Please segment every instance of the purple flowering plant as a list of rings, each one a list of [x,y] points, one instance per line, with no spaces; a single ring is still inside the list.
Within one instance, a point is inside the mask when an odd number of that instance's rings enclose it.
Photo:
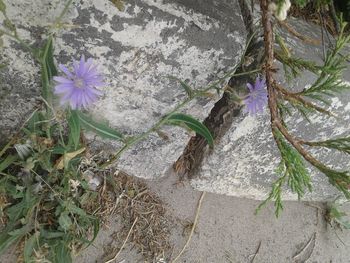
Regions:
[[[86,178],[82,172],[82,157],[86,150],[82,135],[82,128],[90,130],[103,137],[120,141],[123,146],[104,163],[99,163],[97,168],[102,169],[117,161],[123,152],[153,133],[161,134],[160,128],[165,125],[174,125],[185,126],[206,139],[209,146],[214,146],[214,137],[203,123],[188,115],[180,113],[186,104],[202,96],[213,97],[209,91],[217,90],[226,79],[260,72],[264,69],[266,76],[273,78],[274,67],[265,67],[273,65],[273,56],[267,57],[266,66],[250,71],[229,73],[201,90],[194,89],[185,82],[177,79],[187,94],[187,98],[175,106],[149,129],[138,135],[127,137],[105,124],[97,122],[83,112],[92,106],[103,94],[101,88],[105,86],[104,77],[98,69],[98,64],[91,59],[81,56],[80,60],[73,60],[71,70],[62,64],[58,65],[62,74],[56,74],[57,70],[54,61],[53,42],[54,34],[50,34],[44,46],[39,50],[35,50],[23,40],[19,42],[33,53],[36,60],[40,62],[42,79],[42,96],[46,107],[33,113],[19,143],[13,144],[12,139],[0,152],[0,166],[6,167],[0,172],[14,173],[3,188],[11,203],[6,205],[12,210],[9,223],[6,228],[10,234],[3,235],[0,251],[14,242],[22,245],[25,240],[25,247],[37,246],[39,252],[42,243],[46,252],[49,243],[51,252],[47,254],[49,260],[55,263],[57,250],[62,251],[60,262],[71,262],[71,251],[76,251],[83,247],[82,243],[91,244],[99,229],[99,218],[93,213],[84,210],[83,202],[99,203],[86,199],[86,193],[90,194],[99,182],[93,178]],[[350,43],[350,36],[342,35],[346,24],[342,24],[342,30],[332,52],[328,53],[323,66],[313,66],[309,70],[320,75],[314,84],[300,92],[294,93],[281,86],[269,86],[271,97],[270,109],[272,113],[271,129],[281,154],[281,162],[276,171],[280,176],[267,199],[259,208],[268,201],[275,200],[276,216],[283,207],[281,201],[282,185],[287,184],[301,198],[306,191],[311,189],[311,178],[304,162],[306,161],[329,178],[330,183],[338,188],[350,200],[350,172],[335,170],[319,161],[309,153],[306,146],[324,147],[350,154],[349,137],[337,138],[319,142],[302,140],[289,133],[288,128],[283,125],[284,108],[278,102],[283,100],[304,111],[310,109],[330,116],[329,111],[317,105],[317,101],[324,103],[324,95],[331,96],[337,92],[350,87],[339,80],[346,61],[338,58],[338,53],[346,43]],[[247,83],[247,95],[242,98],[232,94],[232,104],[245,105],[245,111],[252,115],[262,112],[268,101],[268,97],[265,79],[258,76],[254,83]],[[65,113],[66,120],[59,119],[53,114],[52,99],[53,93],[59,97],[61,106],[67,105]],[[258,39],[253,38],[246,46],[255,53]],[[67,0],[65,8],[56,21],[56,26],[73,1]],[[21,209],[20,203],[24,202],[28,208],[34,207],[38,216],[33,217],[33,209]],[[223,118],[227,112],[221,111],[213,111],[217,119]],[[265,30],[271,30],[269,16],[265,15]],[[200,148],[189,145],[194,149],[205,149],[206,145],[199,136]],[[10,32],[1,31],[19,41],[16,31]],[[188,162],[182,163],[181,167],[192,167],[193,158]],[[47,238],[49,232],[60,234],[56,239]],[[300,69],[300,60],[296,59],[293,72]],[[34,249],[28,249],[26,262],[30,260]],[[24,172],[27,176],[28,180],[17,180]],[[41,207],[50,207],[51,214],[45,210],[43,215]],[[267,14],[267,6],[262,5],[262,11]],[[22,218],[30,218],[25,226]],[[17,151],[16,155],[8,148],[12,147]],[[226,104],[226,95],[220,99]],[[64,128],[69,128],[67,133],[62,132]],[[302,63],[304,68],[311,65]],[[264,41],[274,41],[272,37]],[[91,240],[86,239],[95,233]],[[288,56],[289,63],[294,60]],[[271,42],[268,48],[274,48]],[[29,231],[23,234],[23,228]],[[231,106],[223,109],[232,110]],[[57,202],[55,196],[62,200]],[[5,10],[2,4],[1,12]],[[242,61],[247,55],[243,54]],[[33,184],[29,185],[29,178]]]
[[[247,95],[243,100],[243,101],[245,105],[245,112],[247,112],[251,115],[255,115],[258,113],[262,112],[264,108],[268,101],[267,91],[266,87],[266,83],[264,79],[258,76],[254,84],[248,83],[247,84],[248,90],[249,88],[249,92]]]
[[[66,76],[56,76],[53,78],[57,83],[54,89],[54,93],[60,96],[60,104],[63,105],[68,103],[73,110],[80,109],[87,109],[91,105],[98,100],[98,98],[104,93],[96,88],[102,87],[106,84],[103,81],[103,77],[98,70],[92,59],[90,58],[86,60],[85,59],[84,55],[82,55],[80,61],[73,61],[73,70],[71,71],[66,67],[60,63],[59,67]]]

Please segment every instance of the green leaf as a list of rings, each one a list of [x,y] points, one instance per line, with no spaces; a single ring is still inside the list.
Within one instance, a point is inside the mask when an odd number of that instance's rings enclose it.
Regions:
[[[58,74],[57,69],[54,62],[53,51],[54,53],[52,37],[48,42],[48,49],[46,59],[46,64],[49,74],[50,80],[55,76]]]
[[[30,224],[27,224],[20,228],[9,232],[8,235],[13,236],[22,236],[29,232],[32,228]]]
[[[53,56],[53,40],[52,36],[50,36],[47,41],[44,47],[40,57],[41,66],[42,88],[42,95],[45,100],[50,104],[51,104],[52,96],[52,92],[50,88],[50,86],[53,76],[57,75],[57,70],[54,63]]]
[[[191,87],[187,84],[181,80],[173,76],[167,76],[171,79],[178,81],[186,92],[188,96],[189,97],[191,98],[192,97],[194,92],[193,91]]]
[[[206,126],[197,120],[190,116],[185,114],[180,113],[176,113],[171,115],[168,119],[168,124],[177,125],[184,124],[189,128],[202,136],[207,140],[209,145],[213,147],[214,140],[211,133]]]
[[[79,119],[78,115],[76,111],[72,110],[69,115],[68,119],[68,123],[70,131],[69,136],[69,141],[72,141],[74,145],[74,149],[77,149],[79,144],[80,138],[80,134],[81,128]]]
[[[70,217],[69,218],[69,213],[65,211],[66,212],[61,213],[61,214],[58,221],[60,226],[66,231],[68,231],[72,224],[72,221]]]
[[[4,0],[0,0],[0,12],[4,13],[5,15],[6,11],[6,6],[4,2],[2,1]]]
[[[119,132],[115,130],[104,124],[98,123],[93,120],[89,117],[81,112],[77,112],[81,125],[86,129],[94,132],[100,136],[104,138],[114,139],[115,140],[119,140],[117,141],[123,140],[123,135]]]
[[[124,11],[124,2],[121,0],[110,0],[117,8],[119,11]]]
[[[9,247],[15,242],[23,236],[17,235],[19,236],[9,236],[7,232],[3,231],[0,236],[0,254],[1,254]]]
[[[100,226],[99,219],[95,218],[97,219],[93,220],[93,227],[94,225],[93,232],[93,237],[91,241],[89,242],[88,246],[91,245],[96,238],[99,232]]]
[[[53,262],[62,263],[72,263],[71,251],[70,250],[67,245],[63,242],[60,242],[55,248],[55,261]]]
[[[8,155],[4,160],[0,161],[0,172],[4,171],[4,170],[14,162],[17,160],[17,156],[13,155]]]
[[[82,216],[87,217],[87,216],[86,212],[82,209],[78,207],[72,202],[68,202],[66,206],[66,208],[69,212]]]
[[[293,0],[293,4],[294,3],[300,7],[301,8],[305,7],[308,2],[307,0]]]
[[[25,241],[24,250],[23,255],[24,253],[24,262],[30,262],[30,258],[33,252],[34,248],[36,244],[36,240],[37,240],[40,234],[39,232],[35,232],[30,238]]]
[[[46,239],[54,239],[63,237],[65,234],[64,232],[60,232],[56,231],[57,232],[49,231],[44,230],[46,229],[41,229],[40,232],[41,236]]]
[[[340,210],[334,205],[333,204],[330,208],[329,213],[329,217],[333,220],[337,222],[339,224],[344,228],[346,229],[350,229],[350,223],[346,218],[347,214],[344,212]]]
[[[310,146],[316,146],[325,147],[330,149],[334,149],[345,153],[350,155],[350,136],[348,137],[340,138],[327,140],[323,141],[309,142],[304,143]]]
[[[0,254],[1,254],[10,246],[15,242],[19,240],[27,234],[32,228],[30,224],[24,226],[18,229],[14,229],[14,223],[10,224],[14,221],[10,221],[10,222],[6,228],[7,229],[3,229],[0,235]]]
[[[58,145],[53,148],[52,149],[51,153],[53,154],[57,154],[64,155],[62,154],[66,153],[67,149],[64,147],[60,145]]]

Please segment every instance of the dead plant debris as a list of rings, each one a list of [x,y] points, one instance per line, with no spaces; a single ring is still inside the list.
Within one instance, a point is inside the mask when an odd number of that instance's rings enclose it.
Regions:
[[[118,252],[129,233],[128,242],[140,252],[146,262],[154,262],[169,255],[171,248],[169,240],[170,233],[169,229],[172,223],[169,217],[167,217],[165,207],[162,201],[155,193],[151,192],[146,184],[140,180],[126,174],[126,173],[119,171],[106,170],[102,171],[92,170],[96,176],[101,177],[103,182],[99,187],[98,192],[92,192],[86,203],[84,208],[99,216],[104,224],[108,224],[108,219],[110,215],[117,215],[120,219],[122,226],[117,232],[112,235],[113,243],[105,253],[104,261],[112,258],[117,250]],[[129,231],[134,223],[131,233]],[[114,249],[110,250],[114,245]],[[115,246],[116,242],[117,248]]]

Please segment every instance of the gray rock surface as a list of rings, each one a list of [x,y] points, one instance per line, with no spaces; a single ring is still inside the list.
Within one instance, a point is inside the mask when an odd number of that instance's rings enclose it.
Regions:
[[[236,1],[215,2],[216,8],[209,8],[210,4],[198,4],[198,1],[156,1],[152,0],[134,1],[126,1],[125,10],[121,12],[108,0],[89,0],[77,2],[64,20],[64,28],[57,33],[55,45],[55,57],[58,63],[69,64],[73,58],[78,60],[82,54],[96,59],[106,76],[107,85],[104,97],[92,109],[92,114],[98,119],[105,119],[113,127],[128,135],[138,135],[151,126],[178,103],[187,97],[178,83],[168,80],[167,75],[175,76],[198,88],[206,85],[217,77],[235,66],[239,60],[245,43],[245,33]],[[169,137],[168,141],[161,140],[156,134],[137,145],[124,154],[118,164],[118,168],[138,177],[151,178],[162,176],[182,152],[191,134],[179,128],[170,127],[163,129]],[[11,95],[0,104],[7,110],[1,118],[1,128],[9,129],[19,122],[17,117],[13,123],[6,121],[12,116],[16,116],[17,96],[23,100],[26,108],[32,108],[29,98],[37,95],[41,84],[34,80],[38,78],[38,66],[34,64],[29,56],[15,44],[7,39],[5,45],[4,56],[9,58],[10,62],[4,83],[11,86]],[[33,5],[20,1],[5,1],[8,6],[8,15],[21,27],[20,34],[30,40],[35,40],[35,32],[43,32],[43,26],[52,23],[62,9],[61,1],[38,1]],[[204,99],[191,103],[185,111],[200,119],[205,117],[213,105],[213,100]],[[108,151],[118,151],[119,143],[99,141],[98,145]],[[16,79],[19,85],[10,79]]]
[[[235,120],[229,131],[215,147],[214,152],[206,157],[200,170],[191,183],[194,188],[198,190],[254,199],[265,199],[270,192],[272,183],[278,178],[275,171],[280,160],[278,151],[272,136],[270,128],[270,117],[267,107],[263,114],[253,117],[242,113],[240,117]],[[311,125],[295,110],[292,116],[287,118],[287,124],[292,133],[308,140],[324,140],[328,138],[343,137],[349,135],[350,127],[350,93],[346,92],[331,100],[331,111],[338,115],[338,119],[316,114],[310,115]],[[307,193],[303,199],[317,201],[332,200],[341,193],[328,183],[327,177],[314,169],[310,169],[313,185],[313,193]],[[288,45],[296,56],[306,59],[311,59],[319,63],[322,61],[322,50],[320,46],[313,46],[302,42],[294,37],[284,33]],[[338,152],[319,148],[315,148],[310,151],[320,160],[326,164],[342,170],[350,169],[349,157]],[[317,39],[321,39],[321,33],[317,26],[292,19],[289,23],[303,35]],[[287,87],[295,91],[301,90],[312,82],[316,77],[311,73],[305,73],[293,83],[282,83]],[[286,188],[283,198],[287,200],[297,200],[297,195]],[[277,75],[282,82],[284,76],[282,68]],[[350,81],[349,70],[344,75],[344,81]]]
[[[159,1],[153,0],[127,1],[124,11],[120,11],[108,0],[87,0],[77,2],[64,19],[63,29],[56,31],[55,48],[56,63],[70,64],[72,59],[79,59],[82,54],[95,59],[106,76],[107,85],[104,97],[90,110],[95,118],[108,121],[111,126],[128,135],[137,135],[144,131],[186,97],[184,92],[176,82],[168,80],[167,75],[175,76],[198,88],[206,85],[236,65],[244,48],[245,32],[237,1],[203,1],[193,0]],[[198,190],[256,199],[265,199],[276,176],[274,170],[280,159],[270,133],[268,111],[255,118],[243,114],[235,120],[230,130],[215,148],[213,153],[207,156],[199,173],[190,183]],[[1,58],[9,65],[0,72],[0,130],[1,138],[8,136],[28,117],[38,101],[40,88],[39,67],[25,50],[5,37]],[[164,140],[154,134],[125,153],[117,164],[118,168],[132,175],[145,178],[156,178],[165,175],[176,159],[180,156],[192,133],[175,127],[166,127],[162,130],[168,135],[169,140]],[[62,1],[38,1],[33,5],[27,2],[6,0],[8,15],[16,24],[20,35],[35,45],[39,44],[44,33],[63,7]],[[332,110],[339,114],[339,120],[317,115],[312,116],[313,124],[307,124],[297,112],[289,121],[293,131],[308,139],[323,139],[347,134],[349,127],[349,93],[332,101]],[[329,185],[326,176],[313,172],[314,191],[304,198],[314,200],[329,200],[339,193]],[[321,47],[307,45],[285,33],[288,43],[299,56],[320,60],[322,55]],[[207,116],[213,105],[214,100],[202,99],[194,102],[183,111],[202,119]],[[328,164],[337,160],[336,167],[346,168],[348,161],[344,155],[323,149],[314,149],[315,155]],[[315,26],[293,20],[292,24],[299,32],[314,38],[320,38],[320,30]],[[116,151],[120,144],[96,138],[92,145],[108,152]],[[307,74],[289,86],[299,90],[310,84],[314,76]],[[293,200],[297,197],[287,190],[284,199]],[[322,129],[317,126],[326,123]]]

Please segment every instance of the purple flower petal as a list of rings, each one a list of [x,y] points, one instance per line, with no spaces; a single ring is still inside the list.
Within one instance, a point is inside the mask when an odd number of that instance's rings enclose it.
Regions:
[[[95,102],[104,93],[96,88],[97,87],[105,86],[102,75],[97,71],[97,65],[93,65],[93,60],[90,58],[86,60],[83,54],[79,61],[73,60],[73,72],[69,71],[64,65],[59,65],[59,69],[67,76],[65,77],[58,76],[53,78],[57,83],[54,89],[54,93],[61,95],[60,102],[61,105],[68,103],[72,109],[76,109],[87,108]]]
[[[254,90],[254,86],[252,84],[248,83],[247,82],[247,86],[250,92],[252,92]]]
[[[53,79],[58,82],[66,84],[72,84],[73,82],[72,80],[64,78],[65,77],[54,77]]]
[[[246,105],[245,112],[247,112],[251,114],[251,115],[255,115],[259,112],[262,112],[264,107],[267,103],[268,99],[267,96],[266,83],[264,79],[260,79],[258,76],[253,87],[253,85],[247,82],[247,86],[249,90],[249,92],[247,96],[244,100],[244,104]]]
[[[73,74],[64,66],[65,65],[59,64],[59,67],[69,78],[73,78]]]
[[[66,93],[70,91],[71,89],[71,85],[65,84],[60,84],[56,86],[55,85],[54,93],[57,94]]]

